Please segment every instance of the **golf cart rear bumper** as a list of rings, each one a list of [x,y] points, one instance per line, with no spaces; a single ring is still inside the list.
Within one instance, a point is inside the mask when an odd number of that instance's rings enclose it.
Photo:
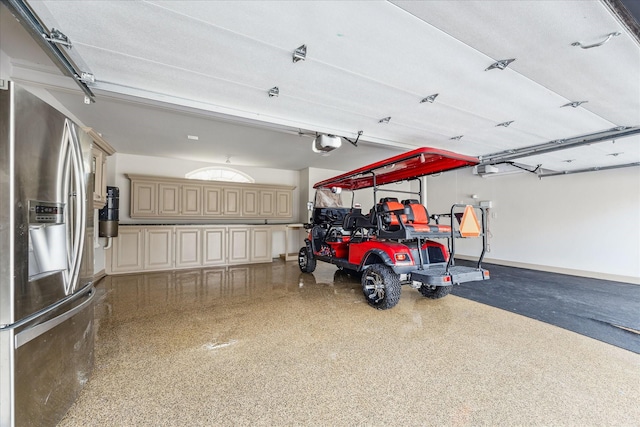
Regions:
[[[485,269],[461,266],[451,266],[447,272],[445,267],[427,268],[429,269],[413,271],[410,277],[411,280],[434,286],[448,286],[467,282],[487,280],[490,278],[489,271]]]

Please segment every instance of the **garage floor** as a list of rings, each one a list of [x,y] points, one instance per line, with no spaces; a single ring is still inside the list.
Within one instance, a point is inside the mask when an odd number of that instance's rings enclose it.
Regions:
[[[404,288],[400,303],[392,310],[378,311],[366,306],[358,283],[323,263],[312,275],[300,273],[295,262],[276,262],[254,266],[108,277],[98,285],[96,360],[94,374],[60,426],[300,425],[637,425],[640,415],[640,355],[534,319],[452,295],[436,301],[422,298],[416,290]]]

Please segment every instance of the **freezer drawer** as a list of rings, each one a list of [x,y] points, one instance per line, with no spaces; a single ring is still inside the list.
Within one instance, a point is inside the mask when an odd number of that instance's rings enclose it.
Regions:
[[[15,344],[16,348],[14,385],[15,389],[15,426],[55,425],[60,421],[74,401],[89,377],[93,367],[94,329],[94,306],[93,302],[95,291],[92,286],[87,292],[68,306],[58,309],[55,316],[38,323],[15,334]]]

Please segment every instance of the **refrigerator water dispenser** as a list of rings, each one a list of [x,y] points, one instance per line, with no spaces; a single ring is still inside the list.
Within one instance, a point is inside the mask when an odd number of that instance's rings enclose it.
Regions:
[[[29,242],[28,271],[30,281],[67,269],[68,239],[67,227],[64,221],[64,204],[38,201],[29,201]]]

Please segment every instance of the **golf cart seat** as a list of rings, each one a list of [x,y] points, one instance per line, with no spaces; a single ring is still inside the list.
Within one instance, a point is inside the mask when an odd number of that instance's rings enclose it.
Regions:
[[[368,229],[375,228],[371,222],[370,217],[362,214],[361,209],[355,208],[345,216],[343,224],[343,229],[347,231],[354,231],[360,228]]]
[[[378,233],[379,237],[391,239],[406,239],[441,237],[447,237],[451,232],[451,227],[446,225],[429,224],[429,218],[426,208],[416,200],[412,199],[405,200],[401,204],[396,198],[385,198],[380,201],[376,208],[376,212],[378,220]]]
[[[407,216],[407,222],[415,231],[422,232],[432,232],[451,233],[451,227],[447,225],[431,224],[428,212],[425,206],[415,199],[406,199],[401,202],[403,206],[407,206],[410,208],[410,212]]]

